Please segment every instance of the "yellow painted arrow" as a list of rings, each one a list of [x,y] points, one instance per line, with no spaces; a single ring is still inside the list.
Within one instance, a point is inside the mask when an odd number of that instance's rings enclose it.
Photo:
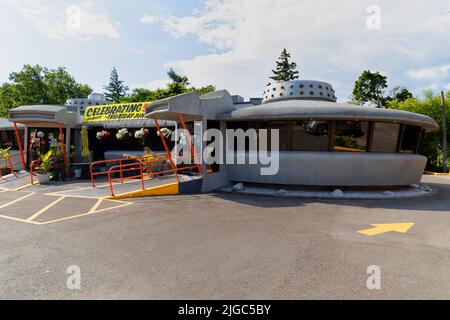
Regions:
[[[386,233],[391,232],[406,233],[416,224],[414,223],[395,223],[391,224],[373,224],[370,226],[374,227],[369,229],[358,231],[358,233],[363,234],[368,236],[372,236]]]

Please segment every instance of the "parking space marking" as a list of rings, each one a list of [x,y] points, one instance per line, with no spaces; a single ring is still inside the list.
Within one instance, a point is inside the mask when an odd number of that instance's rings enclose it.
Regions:
[[[28,184],[21,186],[11,191],[21,191],[29,187],[34,186],[31,184]]]
[[[0,206],[0,209],[6,208],[7,207],[22,200],[32,196],[36,194],[37,193],[33,192],[31,193],[30,193],[24,196],[9,202],[5,204]]]
[[[86,216],[104,212],[113,210],[132,205],[135,203],[121,200],[109,200],[104,197],[98,197],[82,196],[80,195],[76,196],[68,195],[54,194],[48,193],[50,194],[41,194],[45,196],[57,197],[57,199],[43,208],[39,210],[27,219],[16,218],[11,216],[4,215],[0,215],[0,218],[18,222],[36,225],[46,225],[58,222],[80,218]],[[34,220],[38,218],[38,217],[45,216],[45,214],[48,210],[62,202],[65,198],[92,199],[97,200],[94,205],[90,208],[88,212],[84,213],[53,220],[39,222]],[[0,209],[2,209],[10,206],[37,194],[37,192],[30,192],[23,196],[0,206]],[[117,203],[118,205],[101,209],[99,209],[103,203],[107,202]],[[0,194],[1,192],[14,191],[10,190],[0,189]]]
[[[16,218],[8,216],[0,215],[0,219],[1,218],[14,221],[19,222],[30,224],[39,225],[39,223],[37,222],[24,220],[19,218]]]
[[[29,218],[28,217],[27,221],[32,221],[36,219],[38,217],[44,213],[52,207],[54,206],[66,198],[67,197],[63,196],[59,198],[45,207],[34,214]]]
[[[90,209],[88,213],[92,214],[92,213],[96,212],[96,211],[98,208],[102,203],[104,199],[99,199],[94,206]]]
[[[82,214],[72,216],[59,219],[57,219],[49,221],[34,223],[40,225],[45,225],[60,222],[74,219],[92,215],[112,210],[121,208],[127,206],[132,205],[135,203],[120,201],[114,201],[122,204],[114,207],[102,209],[91,212],[92,208],[89,212]],[[107,200],[109,201],[113,201],[114,200]],[[102,201],[105,199],[101,199]]]

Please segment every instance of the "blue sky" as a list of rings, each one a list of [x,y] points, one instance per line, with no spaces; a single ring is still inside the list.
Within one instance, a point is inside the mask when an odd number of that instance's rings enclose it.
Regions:
[[[118,68],[120,77],[131,87],[161,88],[167,82],[166,71],[171,67],[188,76],[195,86],[211,84],[248,98],[261,95],[275,60],[285,46],[299,65],[302,78],[330,81],[335,87],[340,101],[348,100],[355,80],[364,69],[377,70],[388,76],[390,86],[398,85],[405,86],[419,96],[424,89],[450,90],[450,42],[447,37],[450,26],[450,2],[446,0],[423,1],[419,0],[378,0],[375,8],[373,1],[359,0],[317,0],[313,2],[296,0],[137,0],[129,1],[107,0],[103,1],[87,0],[0,0],[0,36],[3,44],[0,53],[0,82],[6,81],[9,73],[20,69],[23,64],[39,64],[49,67],[65,66],[80,82],[87,83],[100,92],[113,66]]]

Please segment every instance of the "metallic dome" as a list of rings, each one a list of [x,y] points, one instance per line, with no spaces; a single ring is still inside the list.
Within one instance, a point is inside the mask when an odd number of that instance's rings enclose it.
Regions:
[[[322,81],[306,80],[292,80],[294,81],[277,82],[279,83],[269,84],[265,89],[263,97],[263,104],[281,100],[297,99],[306,100],[318,100],[336,102],[335,90],[333,88],[331,84]]]

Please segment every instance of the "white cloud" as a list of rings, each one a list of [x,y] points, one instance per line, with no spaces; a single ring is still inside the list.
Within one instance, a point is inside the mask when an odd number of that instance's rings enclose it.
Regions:
[[[414,79],[423,80],[440,80],[445,79],[449,77],[450,65],[450,64],[446,64],[448,65],[437,66],[424,68],[413,69],[409,69],[407,72],[408,76],[409,76]]]
[[[159,79],[157,80],[153,80],[149,82],[144,84],[140,84],[132,85],[130,87],[131,90],[138,88],[143,88],[152,90],[161,89],[165,89],[170,81],[167,79]]]
[[[120,38],[120,34],[117,28],[120,24],[112,22],[109,12],[101,1],[87,0],[80,1],[76,6],[70,2],[65,0],[3,0],[20,11],[37,26],[38,29],[46,33],[49,37],[59,39],[76,39],[89,41],[97,37],[106,37],[116,40]]]
[[[140,22],[144,24],[152,24],[156,23],[160,21],[159,17],[151,15],[146,14],[140,18]]]
[[[346,100],[356,79],[364,69],[388,71],[391,85],[406,85],[412,90],[421,90],[425,85],[406,72],[446,58],[450,48],[450,42],[441,40],[447,38],[450,27],[450,19],[441,13],[450,10],[449,0],[422,1],[418,0],[404,0],[398,1],[378,0],[377,4],[381,9],[381,30],[368,30],[366,23],[367,17],[366,9],[374,2],[367,0],[354,0],[340,1],[338,6],[335,0],[300,1],[296,0],[204,0],[202,7],[183,17],[168,16],[160,17],[161,26],[175,38],[188,36],[193,37],[200,43],[209,45],[214,52],[196,56],[191,59],[172,61],[166,64],[186,74],[194,85],[215,84],[219,88],[226,88],[235,93],[260,97],[275,60],[285,46],[299,65],[302,78],[322,79],[333,83],[341,100]]]

